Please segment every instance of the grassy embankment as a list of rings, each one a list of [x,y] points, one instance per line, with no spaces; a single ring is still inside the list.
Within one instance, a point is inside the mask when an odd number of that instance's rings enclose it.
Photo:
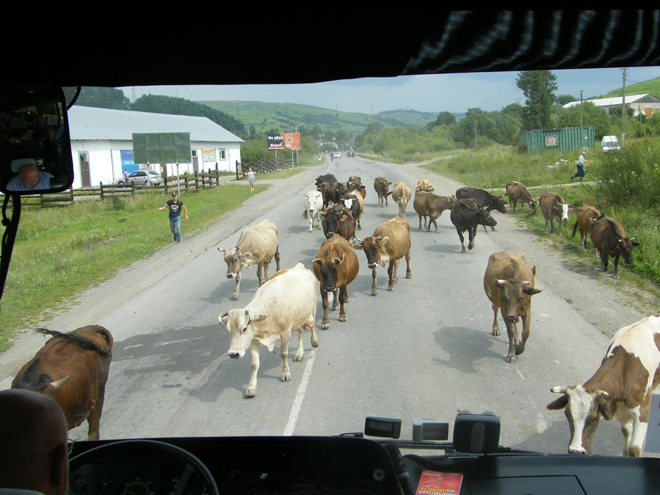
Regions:
[[[162,247],[172,243],[167,210],[158,212],[158,207],[163,206],[169,197],[155,191],[151,194],[138,195],[134,198],[121,199],[116,197],[105,201],[82,201],[66,208],[29,210],[23,211],[2,304],[0,331],[0,352],[5,351],[17,331],[34,324],[38,319],[65,308],[76,295],[112,277],[121,269],[136,261],[146,258]],[[207,227],[254,195],[243,185],[226,185],[180,197],[189,212],[190,221],[182,217],[183,246],[191,233]],[[257,193],[270,187],[265,185],[257,185]]]
[[[549,152],[530,154],[519,154],[514,150],[501,147],[483,150],[476,153],[464,153],[460,157],[438,161],[426,166],[428,170],[456,179],[470,186],[491,189],[494,193],[503,194],[506,183],[510,180],[522,181],[527,187],[546,186],[529,190],[535,198],[548,190],[562,195],[567,202],[576,207],[584,203],[592,205],[621,222],[626,229],[629,237],[636,237],[641,245],[633,250],[633,264],[619,271],[622,277],[628,275],[630,269],[652,283],[645,282],[638,277],[627,276],[627,279],[656,293],[660,282],[660,210],[657,198],[660,197],[660,139],[648,139],[635,142],[618,153],[605,154],[599,151],[592,151],[587,157],[588,172],[584,184],[569,187],[570,177],[575,171],[576,152],[558,154]],[[551,241],[558,247],[577,256],[581,264],[589,269],[599,268],[600,262],[593,258],[593,249],[586,252],[581,251],[579,233],[573,238],[569,238],[576,219],[575,211],[570,213],[568,225],[563,229],[563,236],[553,236]],[[523,214],[518,207],[515,216],[535,232],[544,235],[545,222],[540,210],[531,219],[524,218],[529,211],[527,206]],[[558,168],[547,168],[558,162]],[[609,273],[613,271],[611,259]],[[562,163],[560,159],[569,160]]]

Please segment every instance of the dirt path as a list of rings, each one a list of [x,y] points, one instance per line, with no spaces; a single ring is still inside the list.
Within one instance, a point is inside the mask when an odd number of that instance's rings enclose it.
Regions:
[[[612,275],[612,266],[607,274],[599,273],[600,261],[592,258],[589,263],[556,245],[549,234],[539,235],[529,230],[521,217],[494,212],[494,217],[499,222],[495,232],[485,233],[480,226],[478,237],[485,235],[492,236],[497,243],[503,247],[523,254],[531,264],[537,266],[537,278],[560,294],[596,328],[601,332],[610,336],[617,330],[657,311],[660,306],[660,299],[650,294],[639,286],[621,279],[615,280]],[[464,184],[421,168],[420,164],[403,165],[413,176],[430,179],[436,188],[436,195],[451,195]],[[443,230],[441,235],[446,235],[458,238],[454,229],[449,231]],[[569,231],[565,228],[564,235],[569,235]]]

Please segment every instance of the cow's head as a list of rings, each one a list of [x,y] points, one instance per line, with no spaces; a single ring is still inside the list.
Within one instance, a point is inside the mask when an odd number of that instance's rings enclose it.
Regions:
[[[621,237],[615,230],[615,234],[617,237],[617,249],[620,254],[623,258],[626,264],[632,264],[632,248],[640,245],[635,239],[637,238],[631,238]]]
[[[227,265],[227,278],[231,279],[237,277],[242,266],[251,267],[255,262],[251,253],[241,251],[239,247],[225,249],[217,248],[219,252],[224,255],[224,260]]]
[[[362,240],[358,240],[353,246],[354,249],[364,251],[367,258],[369,268],[374,269],[379,264],[385,267],[390,260],[389,255],[386,250],[385,247],[389,241],[389,236],[371,236]]]
[[[557,208],[561,211],[561,217],[562,221],[568,221],[569,217],[569,211],[572,211],[572,208],[568,203],[564,203],[557,199],[556,204]]]
[[[505,321],[512,323],[529,312],[530,305],[532,296],[542,291],[531,286],[531,281],[522,281],[514,279],[505,280],[496,278],[495,283],[496,287],[501,290],[500,294],[501,308],[502,315]]]
[[[322,198],[322,193],[319,191],[310,191],[303,194],[304,200],[304,206],[309,212],[313,214],[315,210],[316,205],[319,199]]]
[[[591,454],[591,442],[601,418],[610,419],[612,416],[607,403],[609,396],[607,392],[577,385],[565,387],[553,387],[550,392],[564,394],[560,398],[547,405],[548,410],[557,410],[564,409],[569,425],[571,437],[568,449],[568,454]]]
[[[253,314],[250,310],[244,309],[236,309],[220,314],[218,319],[219,323],[225,326],[230,334],[230,345],[228,351],[229,358],[236,359],[243,357],[246,351],[250,346],[252,341],[259,332],[259,324],[269,317],[264,314]]]
[[[535,209],[537,208],[538,204],[538,200],[532,198],[529,202],[529,204],[530,208]]]
[[[494,209],[502,213],[507,213],[505,197],[504,196],[500,196],[498,197],[494,197],[494,199],[492,203],[492,209]]]
[[[493,219],[488,210],[484,207],[480,207],[477,213],[477,223],[479,224],[493,227],[497,225],[497,220]]]
[[[321,284],[323,289],[324,289],[328,292],[333,292],[336,290],[337,276],[337,272],[338,266],[344,261],[345,253],[340,257],[336,257],[314,258],[313,263],[318,266],[318,271],[321,276],[322,280]]]
[[[344,221],[348,218],[345,210],[342,207],[341,209],[332,207],[321,213],[325,220],[325,234],[326,238],[329,238],[335,235],[335,234],[339,228],[339,224]]]

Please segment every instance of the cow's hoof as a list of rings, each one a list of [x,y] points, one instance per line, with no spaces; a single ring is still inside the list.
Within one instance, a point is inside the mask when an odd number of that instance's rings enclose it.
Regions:
[[[378,295],[377,294],[377,290],[376,289],[372,289],[371,291],[371,295],[374,296]]]
[[[297,353],[294,357],[293,361],[295,362],[299,362],[303,361],[304,357],[304,355],[297,355]]]
[[[392,287],[388,287],[388,291],[393,291],[395,290],[394,286],[390,286]]]
[[[312,233],[312,231],[314,230],[310,229],[309,228],[308,233]]]
[[[407,273],[406,275],[406,279],[411,279],[412,277],[412,273]]]
[[[318,348],[319,346],[319,341],[317,340],[312,340],[311,342],[311,346],[314,348]]]
[[[520,355],[524,352],[525,348],[524,346],[516,346],[515,351],[516,356]]]
[[[498,329],[493,329],[492,331],[492,335],[495,336],[500,336],[500,330]]]
[[[346,321],[346,316],[340,316],[339,321],[342,322],[346,322],[347,320]]]
[[[349,303],[349,299],[347,297],[344,301],[344,304],[348,304]]]
[[[245,392],[244,397],[244,398],[248,399],[253,398],[256,396],[256,390],[249,390]]]
[[[361,226],[360,226],[358,226],[358,230],[360,230],[361,232],[362,228]]]
[[[618,273],[615,273],[614,276],[615,279],[619,279],[619,277]]]
[[[513,356],[508,356],[506,357],[506,361],[507,363],[511,363],[515,362],[516,358],[516,356],[512,355]]]
[[[281,375],[280,380],[282,382],[286,382],[291,381],[291,375],[289,374],[287,375]]]
[[[239,295],[234,293],[234,294],[231,295],[231,300],[235,300],[234,301],[238,299]]]
[[[327,330],[329,327],[329,322],[323,322],[321,327],[323,330]]]

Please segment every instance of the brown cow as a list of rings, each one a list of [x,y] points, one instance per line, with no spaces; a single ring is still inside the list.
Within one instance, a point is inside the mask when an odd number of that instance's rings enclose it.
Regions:
[[[350,176],[349,178],[349,182],[357,183],[358,184],[362,184],[360,176]]]
[[[356,223],[357,230],[362,230],[361,223],[361,216],[364,210],[364,199],[358,192],[351,193],[342,195],[340,199],[343,204],[350,210]]]
[[[426,179],[421,179],[417,181],[416,188],[416,192],[434,192],[434,187],[430,181]]]
[[[100,436],[100,423],[104,402],[105,389],[112,357],[113,337],[108,330],[100,326],[87,326],[65,333],[39,328],[39,332],[52,336],[30,361],[24,365],[13,380],[11,388],[31,390],[51,397],[62,409],[66,417],[68,429],[73,429],[88,420],[88,440],[98,440]]]
[[[366,198],[366,186],[358,182],[353,181],[349,179],[349,181],[345,185],[345,189],[347,193],[358,193],[361,195],[362,199]]]
[[[514,361],[516,356],[524,353],[526,341],[529,337],[531,320],[531,296],[537,294],[542,291],[534,288],[535,267],[530,268],[524,256],[510,251],[500,251],[490,256],[484,278],[484,291],[491,302],[494,313],[492,332],[494,336],[500,336],[500,331],[497,318],[500,309],[506,326],[509,340],[509,346],[506,360],[510,363]],[[518,318],[523,318],[522,341],[518,333]]]
[[[399,208],[399,215],[405,216],[407,205],[412,195],[410,187],[406,184],[402,182],[397,182],[399,183],[395,183],[394,187],[391,193],[394,201],[398,204]]]
[[[558,225],[558,234],[561,235],[562,224],[564,221],[568,222],[568,215],[570,210],[572,210],[569,204],[565,202],[563,198],[557,193],[548,192],[543,194],[539,198],[538,203],[545,219],[545,230],[554,233],[554,220],[557,219]],[[538,209],[538,207],[525,217],[528,218],[535,215]]]
[[[639,246],[639,243],[635,241],[635,238],[628,238],[625,230],[619,222],[611,218],[602,218],[592,224],[590,233],[593,245],[600,254],[601,262],[601,271],[606,272],[608,267],[609,257],[614,257],[614,277],[619,279],[618,272],[618,267],[619,257],[623,256],[625,263],[632,264],[632,259],[631,255],[633,247]]]
[[[435,227],[435,232],[439,234],[438,226],[436,221],[445,210],[451,210],[456,204],[457,200],[455,196],[446,197],[444,196],[440,196],[430,193],[418,192],[415,197],[414,204],[415,211],[418,213],[420,221],[420,228],[421,230],[422,216],[424,216],[424,226],[426,227],[426,219],[427,215],[429,218],[427,231],[430,231],[431,223],[433,223]]]
[[[383,221],[376,229],[373,235],[357,242],[353,245],[353,249],[364,250],[368,263],[368,267],[372,269],[372,286],[371,295],[375,296],[377,292],[377,269],[378,263],[384,267],[389,262],[388,272],[389,280],[388,291],[394,291],[394,285],[398,280],[397,274],[399,259],[405,256],[407,267],[406,278],[410,279],[412,275],[410,268],[410,253],[411,247],[410,226],[405,218],[397,216],[389,220]]]
[[[533,209],[537,207],[537,202],[531,195],[522,183],[515,181],[509,181],[506,186],[506,191],[509,203],[512,207],[512,211],[515,212],[516,206],[518,201],[522,202],[521,210],[524,210],[524,205],[527,204]]]
[[[328,292],[334,293],[332,309],[336,311],[338,300],[340,304],[340,311],[339,322],[346,322],[346,316],[344,304],[348,302],[348,295],[347,286],[357,277],[359,270],[359,263],[358,258],[350,243],[342,237],[336,234],[324,242],[313,260],[313,270],[316,277],[319,281],[324,311],[322,328],[326,330],[329,326],[328,309]],[[339,298],[337,293],[339,290]]]
[[[383,177],[377,177],[374,182],[374,188],[378,196],[378,203],[380,207],[387,206],[387,198],[389,187],[392,183],[392,182]]]
[[[587,250],[588,238],[591,230],[591,226],[593,222],[605,216],[600,211],[593,207],[585,204],[576,209],[577,219],[574,225],[571,237],[572,239],[574,237],[579,227],[581,238],[581,242],[583,250]]]
[[[336,234],[338,234],[347,240],[352,239],[355,235],[355,221],[349,209],[341,203],[328,208],[321,213],[321,221],[325,237],[330,238]]]

